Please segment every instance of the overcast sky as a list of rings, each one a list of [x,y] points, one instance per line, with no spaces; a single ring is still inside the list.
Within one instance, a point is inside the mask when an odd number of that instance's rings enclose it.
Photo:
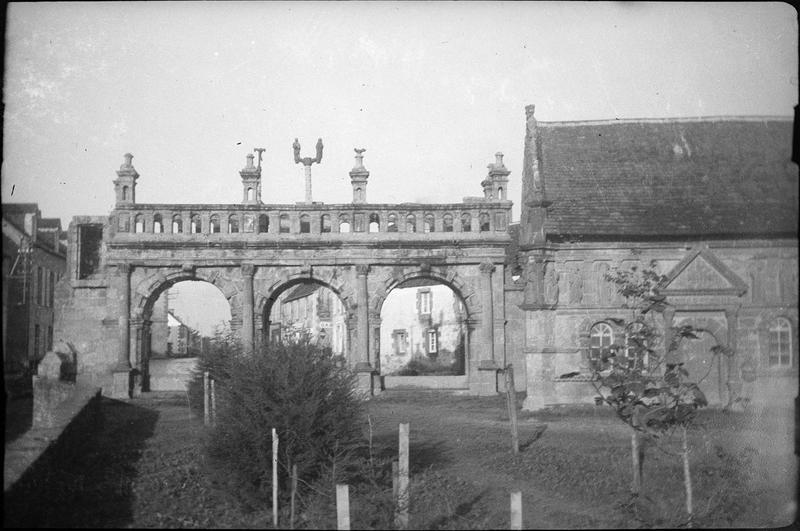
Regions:
[[[330,203],[351,201],[348,172],[353,166],[353,147],[367,148],[364,161],[371,174],[366,196],[369,202],[460,202],[463,197],[481,195],[480,183],[496,151],[502,151],[511,174],[510,198],[519,203],[525,104],[536,104],[536,118],[546,121],[712,115],[792,115],[797,99],[797,18],[792,6],[775,3],[644,4],[636,3],[413,2],[67,3],[10,3],[7,13],[2,202],[38,202],[45,217],[60,217],[65,227],[73,215],[106,215],[114,205],[113,180],[126,152],[132,152],[138,173],[137,202],[236,203],[242,198],[239,172],[254,147],[264,147],[263,201],[290,204],[304,199],[303,167],[293,164],[292,141],[298,136],[304,156],[313,155],[317,137],[324,138],[324,162],[313,167],[313,199]]]

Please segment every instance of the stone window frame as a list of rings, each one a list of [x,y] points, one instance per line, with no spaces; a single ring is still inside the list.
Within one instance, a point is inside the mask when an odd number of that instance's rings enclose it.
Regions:
[[[408,213],[405,218],[405,232],[410,233],[416,233],[416,215],[413,213]]]
[[[183,219],[181,213],[177,213],[172,216],[171,230],[173,234],[183,233]]]
[[[320,220],[320,233],[332,233],[331,215],[326,213],[321,215]]]
[[[426,350],[428,354],[438,354],[438,348],[439,344],[438,339],[438,332],[436,328],[429,328],[426,332]]]
[[[784,317],[776,317],[769,322],[768,327],[768,350],[767,354],[768,360],[768,367],[773,368],[792,367],[792,329],[790,321]],[[778,351],[776,355],[773,355],[773,349],[776,342],[774,337],[777,336]],[[786,337],[785,353],[784,351],[781,339],[784,334]],[[789,358],[787,363],[783,362],[784,355]],[[773,362],[773,358],[777,358],[777,362]]]
[[[472,214],[469,212],[462,212],[460,217],[461,227],[461,232],[472,232]]]
[[[301,213],[299,217],[299,233],[311,233],[311,219],[308,213]]]
[[[402,356],[408,354],[408,333],[406,329],[396,329],[392,331],[393,346],[393,350],[395,355]]]
[[[143,214],[137,213],[134,217],[134,224],[133,222],[134,231],[132,232],[139,234],[145,232],[146,223]]]
[[[435,232],[435,218],[434,214],[430,212],[426,212],[423,217],[423,232],[426,233]]]
[[[488,212],[484,211],[479,213],[479,219],[478,224],[479,232],[489,232],[491,229],[491,218]]]
[[[417,291],[417,310],[420,315],[431,315],[433,310],[433,303],[432,292],[430,288],[419,288]]]
[[[288,213],[284,212],[279,215],[279,234],[287,234],[291,232],[291,219]]]
[[[497,190],[497,199],[500,200],[504,200],[506,199],[505,195],[505,191],[503,187],[501,185]]]
[[[350,233],[352,229],[352,225],[351,224],[349,215],[345,213],[341,213],[338,218],[338,223],[339,233]]]
[[[588,329],[586,350],[588,363],[591,370],[601,370],[605,368],[602,364],[602,356],[605,350],[610,355],[615,339],[615,329],[610,323],[601,320],[594,323]],[[602,330],[599,335],[600,345],[593,345],[595,334],[596,330]],[[608,345],[603,345],[603,339],[608,337]],[[596,354],[593,350],[597,350]]]
[[[202,221],[201,217],[199,213],[194,213],[190,215],[190,223],[189,230],[190,234],[202,234]]]
[[[758,360],[759,372],[770,375],[794,374],[798,366],[798,324],[795,316],[786,313],[782,311],[769,311],[762,315],[757,327],[758,347]],[[770,366],[769,360],[770,356],[770,329],[772,324],[779,319],[783,319],[789,323],[790,336],[791,340],[790,347],[791,366],[786,365],[776,366]]]
[[[161,213],[155,213],[153,217],[152,232],[155,234],[164,232],[163,217]]]
[[[387,214],[387,232],[399,232],[399,228],[397,222],[398,214],[391,212]]]
[[[240,222],[238,214],[231,214],[228,218],[228,234],[240,233]]]
[[[454,218],[451,212],[445,212],[442,217],[442,228],[443,232],[454,232]]]
[[[209,234],[220,233],[221,231],[221,226],[219,214],[215,213],[210,216],[208,230],[209,228]]]
[[[369,214],[367,227],[369,233],[375,233],[380,232],[380,214],[377,212],[373,212]],[[375,230],[372,230],[374,226]]]

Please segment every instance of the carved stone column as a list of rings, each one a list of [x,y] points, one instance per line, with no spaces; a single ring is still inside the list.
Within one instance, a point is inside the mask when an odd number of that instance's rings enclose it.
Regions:
[[[244,353],[249,355],[254,352],[254,309],[253,280],[255,268],[253,264],[242,264],[241,269],[243,284],[242,317],[242,341]]]
[[[120,283],[119,312],[118,322],[119,326],[118,359],[113,371],[113,379],[111,397],[117,399],[125,399],[130,398],[130,372],[131,368],[130,359],[130,302],[131,280],[131,266],[127,264],[120,264],[116,267],[122,278]]]
[[[495,270],[495,266],[489,262],[484,262],[479,266],[480,276],[481,305],[482,309],[480,328],[481,330],[480,355],[478,366],[470,379],[470,386],[473,393],[483,396],[497,394],[497,372],[499,368],[494,358],[494,330],[492,280],[492,274]]]
[[[357,298],[356,303],[357,331],[356,350],[357,354],[355,367],[357,371],[372,371],[369,355],[369,315],[367,285],[368,265],[356,265],[356,284]]]

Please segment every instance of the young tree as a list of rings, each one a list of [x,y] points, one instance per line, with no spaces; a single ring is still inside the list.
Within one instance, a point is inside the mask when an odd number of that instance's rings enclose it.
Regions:
[[[666,278],[656,273],[652,263],[648,269],[613,270],[605,275],[605,279],[615,284],[619,293],[626,298],[626,306],[632,312],[629,319],[607,319],[623,331],[624,343],[614,345],[591,362],[594,385],[603,402],[611,406],[618,417],[632,429],[631,446],[633,470],[632,493],[637,497],[642,489],[642,475],[644,455],[642,437],[657,440],[677,429],[681,430],[687,511],[690,525],[692,516],[692,492],[687,431],[695,418],[697,409],[707,405],[707,400],[696,382],[689,381],[689,373],[675,355],[682,341],[686,339],[698,339],[697,330],[687,325],[669,328],[665,337],[660,330],[656,316],[668,306],[665,297],[657,290]]]

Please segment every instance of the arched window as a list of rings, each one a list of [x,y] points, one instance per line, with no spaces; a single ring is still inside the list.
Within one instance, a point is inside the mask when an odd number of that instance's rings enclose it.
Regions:
[[[247,200],[249,201],[253,201],[254,199],[254,189],[250,187],[248,187],[247,190]]]
[[[339,233],[350,233],[350,226],[349,217],[343,213],[339,218]]]
[[[219,217],[217,214],[213,214],[210,218],[210,222],[209,231],[211,233],[220,233],[221,231]]]
[[[154,213],[153,224],[153,232],[156,233],[163,233],[163,228],[162,215],[158,213],[156,213],[155,215]]]
[[[481,232],[486,232],[490,230],[490,219],[488,213],[484,212],[479,215],[479,228]]]
[[[774,320],[769,326],[768,332],[769,334],[769,367],[792,367],[792,332],[790,322],[785,318],[780,317]]]
[[[127,186],[123,186],[122,191],[122,199],[124,200],[128,200],[129,198],[129,187]]]
[[[408,214],[406,220],[406,232],[412,233],[416,232],[416,218],[414,214]]]
[[[201,233],[202,225],[201,227],[201,222],[199,214],[192,214],[190,220],[191,224],[190,225],[190,233]]]
[[[172,233],[176,233],[175,234],[183,232],[182,225],[182,218],[181,214],[174,214],[172,220]]]
[[[330,215],[326,214],[322,214],[320,222],[320,227],[321,233],[331,233],[331,224]]]
[[[443,231],[446,232],[453,232],[453,217],[451,214],[447,213],[443,215]]]
[[[363,192],[362,188],[358,187],[355,191],[355,197],[357,201],[363,201]]]
[[[433,214],[429,213],[424,215],[424,233],[434,232],[435,220]]]
[[[228,223],[228,233],[239,233],[239,222],[238,215],[233,214],[229,216]]]
[[[305,214],[302,214],[300,218],[300,232],[303,233],[310,233],[310,219],[309,215]]]
[[[243,232],[250,233],[255,232],[255,215],[247,213],[249,214],[244,214],[243,222],[244,226],[243,227]]]
[[[394,214],[389,214],[387,218],[387,232],[398,232],[397,220],[397,216]]]
[[[503,188],[504,187],[499,187],[498,190],[498,199],[503,200],[505,199],[505,192]]]
[[[269,233],[269,216],[265,214],[260,214],[258,217],[258,233]]]
[[[144,219],[142,214],[138,214],[135,216],[134,223],[134,232],[137,233],[143,233],[144,231]]]
[[[601,370],[607,367],[609,363],[609,357],[611,353],[611,347],[613,343],[613,330],[609,324],[601,322],[596,324],[591,328],[590,335],[589,360],[590,366],[593,370]]]
[[[281,214],[279,220],[279,233],[290,233],[291,226],[289,214]]]
[[[471,226],[472,217],[470,213],[464,212],[461,216],[462,232],[471,232],[472,229]]]
[[[379,232],[380,220],[378,213],[372,213],[369,217],[369,224],[368,229],[371,233],[375,232]]]

